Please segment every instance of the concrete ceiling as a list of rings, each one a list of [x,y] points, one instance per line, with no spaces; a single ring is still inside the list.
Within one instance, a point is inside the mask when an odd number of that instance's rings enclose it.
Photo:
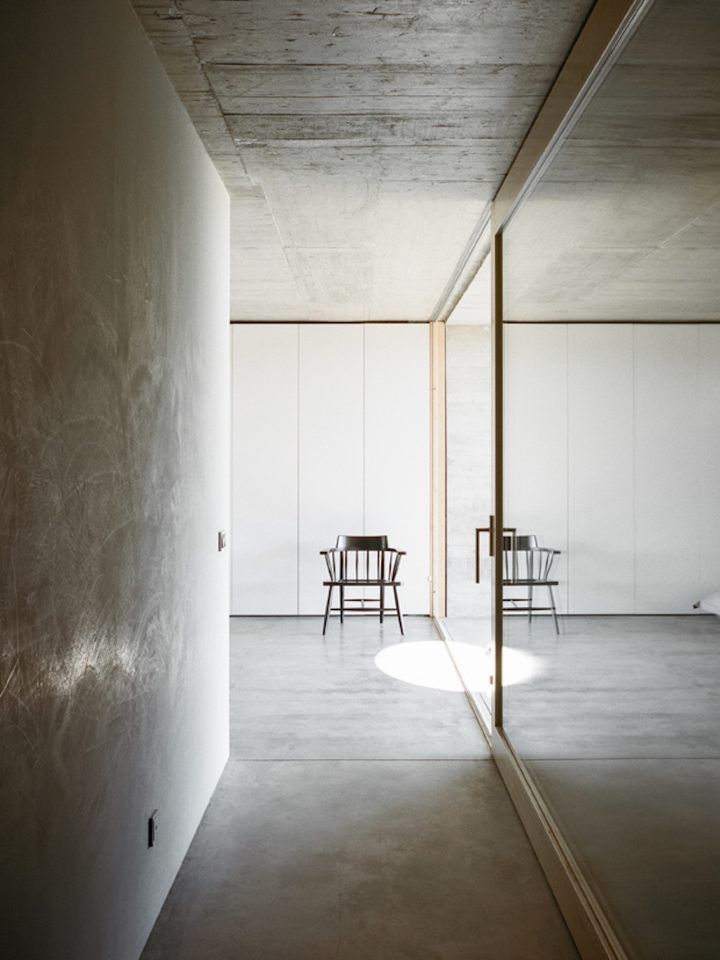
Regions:
[[[514,218],[505,234],[505,318],[512,321],[586,320],[627,320],[672,321],[720,320],[720,4],[715,0],[657,0],[617,63],[532,194]]]
[[[592,4],[592,0],[395,0],[343,0],[177,0],[173,3],[132,0],[142,22],[232,195],[232,317],[237,320],[426,321],[435,317],[485,208],[497,189]]]

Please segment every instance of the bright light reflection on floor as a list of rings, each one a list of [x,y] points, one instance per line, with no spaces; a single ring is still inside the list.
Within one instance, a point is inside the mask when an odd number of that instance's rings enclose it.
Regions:
[[[375,665],[388,676],[412,685],[449,692],[462,692],[464,688],[443,641],[418,641],[401,643],[381,650],[375,657]],[[452,641],[451,646],[454,658],[462,672],[469,689],[474,692],[486,692],[489,687],[489,678],[492,672],[492,660],[488,648]],[[504,677],[505,685],[525,683],[540,672],[538,659],[525,651],[504,648]]]

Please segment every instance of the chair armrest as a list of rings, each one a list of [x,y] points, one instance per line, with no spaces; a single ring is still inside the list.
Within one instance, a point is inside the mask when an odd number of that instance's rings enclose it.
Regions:
[[[401,551],[394,548],[388,548],[388,552],[395,555],[394,559],[390,560],[390,575],[394,580],[397,576],[399,567],[402,557],[406,555],[406,551]]]

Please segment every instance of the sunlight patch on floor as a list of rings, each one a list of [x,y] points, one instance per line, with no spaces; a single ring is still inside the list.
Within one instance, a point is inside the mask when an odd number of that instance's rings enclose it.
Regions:
[[[449,692],[464,692],[464,687],[443,641],[419,641],[399,643],[383,649],[375,656],[375,666],[389,677],[412,685]],[[453,656],[461,671],[470,692],[486,691],[489,686],[489,678],[493,670],[492,659],[488,648],[457,642],[451,642]],[[506,686],[526,682],[539,673],[539,662],[536,657],[524,651],[504,648],[504,681]]]

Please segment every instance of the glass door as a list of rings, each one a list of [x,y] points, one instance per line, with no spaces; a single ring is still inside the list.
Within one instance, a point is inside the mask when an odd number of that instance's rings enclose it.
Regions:
[[[720,682],[720,620],[713,615],[720,585],[720,133],[718,103],[720,5],[656,0],[503,230],[501,369],[504,534],[497,537],[502,581],[502,732],[525,777],[560,832],[576,868],[627,950],[637,960],[711,959],[718,955],[720,924],[715,906],[720,848],[720,742],[717,689]]]
[[[443,623],[449,650],[482,719],[489,725],[490,719],[493,668],[491,615],[492,607],[492,566],[489,554],[489,525],[492,512],[492,327],[490,321],[490,284],[491,258],[489,254],[473,282],[472,301],[479,306],[476,311],[461,310],[462,322],[451,317],[446,326],[445,357],[447,467],[446,471],[447,615]]]

